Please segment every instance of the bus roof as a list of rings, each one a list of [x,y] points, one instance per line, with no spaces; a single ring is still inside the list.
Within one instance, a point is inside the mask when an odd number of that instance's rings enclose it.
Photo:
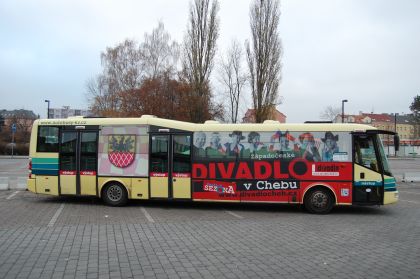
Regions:
[[[233,131],[237,130],[242,131],[274,131],[278,130],[285,131],[331,131],[364,132],[370,130],[377,130],[376,128],[368,125],[359,124],[325,123],[299,123],[297,124],[281,123],[277,121],[270,120],[257,124],[253,123],[231,124],[220,123],[217,121],[210,120],[199,124],[174,120],[165,119],[147,115],[143,115],[142,117],[136,118],[94,118],[72,117],[64,119],[40,119],[35,121],[34,125],[64,126],[69,125],[73,126],[94,125],[104,126],[147,125],[151,125],[168,128],[190,131]]]

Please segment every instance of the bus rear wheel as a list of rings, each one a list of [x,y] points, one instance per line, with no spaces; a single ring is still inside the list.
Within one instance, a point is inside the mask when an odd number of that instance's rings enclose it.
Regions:
[[[305,195],[304,201],[305,209],[311,213],[320,214],[325,214],[329,213],[332,209],[335,203],[334,198],[332,194],[328,189],[324,188],[315,188]]]
[[[126,189],[120,183],[116,182],[111,182],[113,183],[108,183],[104,188],[103,192],[102,193],[102,198],[105,203],[111,206],[122,206],[126,204],[128,200],[128,195]]]

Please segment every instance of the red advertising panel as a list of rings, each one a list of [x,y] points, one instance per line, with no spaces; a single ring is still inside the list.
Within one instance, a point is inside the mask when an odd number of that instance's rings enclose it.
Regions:
[[[300,159],[288,161],[252,161],[230,162],[203,162],[193,164],[192,174],[193,182],[193,199],[226,200],[256,201],[263,202],[300,202],[302,195],[307,189],[315,184],[322,184],[329,187],[339,194],[337,198],[339,202],[351,202],[351,193],[350,189],[352,176],[352,164],[348,162],[310,162]]]
[[[303,195],[308,188],[317,185],[323,185],[333,190],[338,202],[343,203],[351,202],[352,161],[352,149],[351,134],[347,132],[317,131],[238,131],[202,132],[194,132],[194,138],[193,157],[194,161],[192,169],[193,198],[200,199],[253,201],[266,202],[301,202]]]
[[[193,199],[221,200],[240,200],[236,185],[236,182],[231,182],[212,180],[203,180],[201,181],[195,181],[194,186]]]

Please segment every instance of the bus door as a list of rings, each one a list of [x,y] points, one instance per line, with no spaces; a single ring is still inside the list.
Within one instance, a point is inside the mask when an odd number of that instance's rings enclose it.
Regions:
[[[59,176],[60,194],[83,195],[97,195],[97,159],[98,137],[98,130],[62,130],[60,140],[60,165]]]
[[[151,198],[162,198],[185,199],[191,199],[191,134],[151,134],[150,143],[150,164],[149,168],[150,172],[150,194]]]
[[[377,140],[377,134],[353,134],[354,152],[354,171],[353,204],[359,204],[374,205],[383,203],[384,187],[381,162],[379,151],[379,146]]]

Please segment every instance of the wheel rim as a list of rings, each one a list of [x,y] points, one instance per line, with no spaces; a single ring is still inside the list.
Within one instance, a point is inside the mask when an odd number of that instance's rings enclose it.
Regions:
[[[317,208],[326,208],[328,204],[329,200],[329,198],[327,194],[323,192],[315,192],[312,197],[311,202],[312,205]]]
[[[117,185],[111,185],[107,190],[107,195],[108,199],[115,202],[115,201],[119,201],[122,197],[123,194],[122,191],[121,187]]]

